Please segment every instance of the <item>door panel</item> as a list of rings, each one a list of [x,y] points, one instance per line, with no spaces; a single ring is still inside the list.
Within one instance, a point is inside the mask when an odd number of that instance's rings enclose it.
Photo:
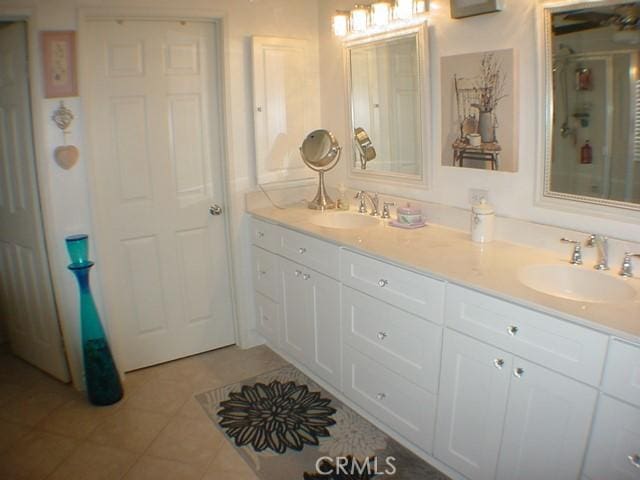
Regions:
[[[312,363],[311,351],[313,347],[313,332],[312,319],[308,315],[307,303],[309,298],[307,285],[302,276],[304,267],[288,260],[279,258],[282,298],[282,332],[281,345],[284,351],[308,366]]]
[[[86,36],[87,93],[89,99],[93,154],[93,190],[99,259],[103,278],[108,319],[112,319],[123,356],[122,363],[126,371],[228,345],[234,342],[234,333],[224,217],[209,215],[210,204],[223,204],[221,131],[217,87],[216,24],[203,22],[90,20]]]
[[[53,294],[44,237],[34,157],[27,69],[26,26],[22,21],[0,28],[0,133],[0,284],[2,288],[0,300],[0,314],[7,327],[12,350],[20,357],[65,382],[70,380]]]
[[[578,478],[587,443],[597,393],[595,389],[531,363],[515,358],[513,367],[522,369],[521,376],[512,378],[497,476],[498,480],[538,480],[544,478],[552,478],[558,480],[572,480]]]

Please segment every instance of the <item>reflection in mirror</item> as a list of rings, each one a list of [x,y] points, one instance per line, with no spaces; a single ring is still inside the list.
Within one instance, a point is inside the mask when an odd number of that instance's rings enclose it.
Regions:
[[[368,172],[413,181],[422,180],[423,170],[423,127],[422,122],[421,73],[420,58],[426,56],[422,51],[420,36],[424,29],[420,26],[398,32],[351,42],[347,47],[346,56],[350,98],[351,118],[351,132],[366,131],[376,152],[375,162],[362,164],[357,147],[352,157],[353,173],[362,173],[364,164]]]
[[[551,140],[546,166],[545,195],[640,209],[640,2],[622,2],[614,5],[590,6],[584,3],[551,12],[547,21],[548,77],[551,82],[549,95],[553,100],[553,116],[547,127],[552,129],[547,138]]]
[[[354,145],[357,153],[360,159],[360,168],[365,171],[367,167],[367,163],[376,158],[377,152],[373,146],[370,138],[367,133],[363,128],[357,127],[354,132]]]

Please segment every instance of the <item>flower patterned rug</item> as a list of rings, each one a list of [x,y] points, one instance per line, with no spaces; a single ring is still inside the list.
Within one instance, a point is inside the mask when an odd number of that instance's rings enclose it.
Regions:
[[[331,395],[292,365],[259,376],[196,395],[197,400],[211,419],[261,480],[362,480],[391,478],[395,480],[449,480],[446,476],[405,448]]]

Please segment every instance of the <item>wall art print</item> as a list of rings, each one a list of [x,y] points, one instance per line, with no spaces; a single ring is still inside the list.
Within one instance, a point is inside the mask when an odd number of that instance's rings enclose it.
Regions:
[[[73,97],[78,95],[77,86],[76,61],[75,31],[47,31],[41,33],[41,44],[43,59],[43,67],[45,98]]]
[[[516,172],[518,168],[517,153],[517,118],[515,113],[516,99],[514,67],[514,49],[501,50],[443,57],[441,61],[442,109],[442,165],[510,172]]]

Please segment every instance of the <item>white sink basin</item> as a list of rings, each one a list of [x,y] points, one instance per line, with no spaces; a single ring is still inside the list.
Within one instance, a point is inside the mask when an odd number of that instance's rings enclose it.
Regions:
[[[581,267],[569,265],[533,265],[521,269],[519,273],[519,281],[529,287],[540,292],[556,297],[578,301],[594,303],[616,302],[633,300],[636,294],[635,290],[623,280],[604,273],[591,270]]]
[[[373,217],[369,215],[350,212],[325,212],[311,217],[310,222],[318,226],[337,229],[353,229],[369,227],[379,225],[380,221],[378,217]]]

